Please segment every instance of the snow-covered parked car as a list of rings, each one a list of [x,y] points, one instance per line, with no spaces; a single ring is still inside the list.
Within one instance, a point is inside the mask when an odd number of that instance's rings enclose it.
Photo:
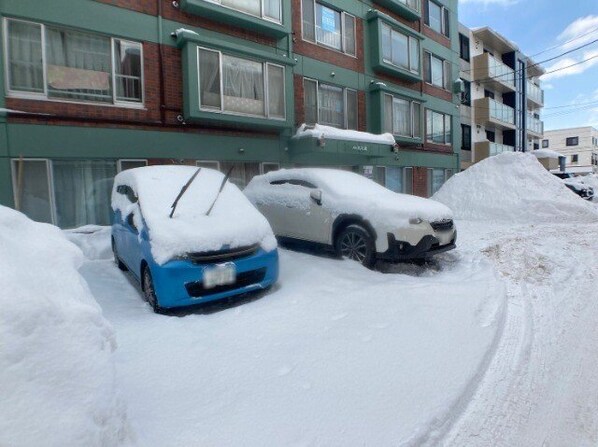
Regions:
[[[451,210],[444,205],[431,200],[393,192],[358,174],[342,170],[318,168],[302,168],[298,169],[285,169],[254,177],[244,191],[247,196],[266,217],[278,237],[297,239],[323,244],[334,249],[339,256],[355,260],[370,268],[378,258],[393,261],[423,258],[455,248],[456,233]]]
[[[276,282],[278,275],[278,256],[276,240],[266,219],[256,210],[239,189],[220,172],[204,168],[199,169],[186,166],[152,166],[126,170],[116,176],[112,193],[112,207],[114,214],[112,229],[112,245],[115,261],[122,270],[128,269],[140,283],[145,297],[156,312],[163,309],[197,304],[267,288]]]
[[[566,187],[578,195],[582,198],[586,200],[592,200],[594,196],[594,188],[584,183],[583,178],[577,177],[570,173],[562,172],[553,174],[562,179]]]

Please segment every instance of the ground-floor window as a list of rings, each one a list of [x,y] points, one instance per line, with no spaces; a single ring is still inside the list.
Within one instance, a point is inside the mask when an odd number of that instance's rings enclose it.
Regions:
[[[231,162],[225,161],[220,163],[221,171],[227,173],[232,169],[229,180],[243,190],[245,187],[253,177],[260,174],[260,163],[256,162]]]
[[[130,169],[147,166],[148,163],[146,159],[121,159],[123,160],[118,160],[117,165],[118,172],[124,171]]]
[[[395,192],[409,194],[413,193],[413,167],[379,166],[364,166],[362,169],[362,174],[378,183]]]
[[[260,172],[261,174],[265,174],[269,172],[275,171],[280,169],[280,167],[279,163],[269,162],[262,162],[260,168]]]
[[[442,186],[453,174],[453,169],[428,168],[427,184],[428,192],[428,196],[431,196],[437,192]]]
[[[196,161],[196,166],[209,169],[220,170],[220,163],[219,161],[209,160],[199,160],[201,161]]]

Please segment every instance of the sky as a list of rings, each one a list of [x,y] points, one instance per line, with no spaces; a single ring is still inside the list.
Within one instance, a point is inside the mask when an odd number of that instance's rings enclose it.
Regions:
[[[583,45],[596,41],[586,47],[541,64],[547,71],[558,70],[553,73],[548,73],[542,77],[545,99],[544,109],[542,115],[546,130],[592,125],[598,129],[598,0],[459,0],[459,21],[469,28],[488,26],[517,44],[522,52],[538,62],[553,58]],[[587,58],[588,62],[569,67]]]

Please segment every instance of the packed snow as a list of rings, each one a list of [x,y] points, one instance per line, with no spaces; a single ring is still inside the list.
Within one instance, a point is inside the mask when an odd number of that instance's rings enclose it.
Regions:
[[[317,124],[312,125],[302,124],[298,129],[294,137],[295,138],[319,138],[338,140],[344,140],[368,143],[395,145],[395,139],[391,133],[377,134],[347,129],[343,129]]]
[[[451,177],[432,198],[450,207],[458,219],[519,223],[548,223],[557,221],[564,222],[594,222],[598,220],[598,210],[594,205],[583,200],[564,185],[563,181],[546,170],[532,154],[511,152],[487,158],[464,171]]]
[[[172,205],[182,188],[198,169],[190,166],[150,166],[123,171],[116,176],[112,196],[112,206],[114,210],[119,210],[124,217],[133,212],[135,225],[140,229],[147,225],[152,254],[158,265],[190,252],[200,252],[218,250],[225,246],[232,248],[260,243],[264,250],[270,251],[276,248],[276,242],[268,222],[251,204],[235,184],[227,182],[215,203],[210,215],[206,215],[217,196],[224,178],[223,174],[215,170],[203,168],[179,201],[173,217],[169,217]],[[126,196],[117,192],[118,185],[131,186],[138,196],[138,203],[130,203]]]
[[[113,329],[103,316],[86,283],[77,270],[84,260],[82,253],[54,226],[34,222],[18,212],[0,205],[0,372],[0,446],[101,446],[116,445],[130,438],[125,404],[121,397],[117,383],[114,356],[116,341]]]

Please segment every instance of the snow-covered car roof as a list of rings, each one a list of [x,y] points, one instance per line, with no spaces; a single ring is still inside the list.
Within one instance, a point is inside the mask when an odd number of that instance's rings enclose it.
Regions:
[[[370,218],[386,219],[391,214],[405,218],[418,217],[426,220],[433,221],[452,218],[452,212],[447,206],[431,200],[405,194],[396,193],[357,173],[338,169],[320,168],[297,168],[274,171],[254,178],[243,192],[255,203],[279,200],[272,196],[271,182],[289,179],[305,181],[323,190],[326,195],[332,196],[327,202],[327,206],[334,208],[337,213],[359,213]]]
[[[222,249],[226,247],[233,248],[260,243],[265,250],[273,250],[277,245],[268,222],[253,206],[234,184],[227,182],[209,216],[206,213],[214,201],[224,178],[223,174],[215,170],[203,168],[180,199],[173,217],[169,218],[172,205],[182,188],[198,169],[190,166],[150,166],[127,170],[118,174],[115,178],[112,196],[112,208],[121,212],[124,217],[133,212],[136,225],[140,227],[145,221],[149,235],[152,253],[157,263],[163,263],[174,257],[183,255],[190,252],[202,252]],[[122,184],[130,187],[137,193],[139,206],[128,201],[125,195],[118,193],[117,189]],[[137,212],[141,207],[141,215]]]

